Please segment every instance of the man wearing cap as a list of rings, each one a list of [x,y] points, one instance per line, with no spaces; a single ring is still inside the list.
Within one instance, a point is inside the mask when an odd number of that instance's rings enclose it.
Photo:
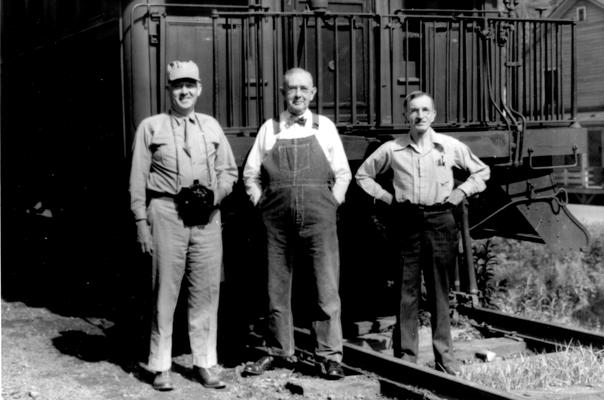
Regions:
[[[293,268],[309,268],[316,285],[309,292],[316,296],[309,305],[314,312],[312,325],[316,338],[315,354],[320,359],[324,376],[328,379],[339,379],[344,376],[341,364],[342,356],[342,333],[340,317],[339,276],[339,253],[336,220],[336,209],[344,201],[351,174],[342,143],[335,125],[326,117],[312,113],[308,108],[316,92],[310,72],[299,68],[293,68],[285,73],[282,91],[287,108],[278,119],[271,119],[264,123],[259,131],[244,168],[244,179],[247,192],[253,204],[260,208],[267,234],[269,312],[269,334],[267,338],[267,355],[244,368],[244,375],[258,375],[276,365],[290,365],[294,354],[293,321],[291,306]]]
[[[433,98],[425,92],[416,91],[409,94],[404,101],[405,112],[410,126],[409,134],[383,144],[362,163],[355,176],[360,187],[377,201],[389,204],[392,211],[392,226],[400,262],[398,283],[400,287],[399,310],[393,336],[394,355],[407,361],[416,362],[418,354],[418,305],[422,270],[426,287],[431,316],[432,339],[436,369],[457,376],[460,371],[453,354],[450,326],[448,294],[449,290],[448,275],[455,262],[458,236],[452,209],[467,197],[483,191],[490,176],[490,169],[463,143],[453,137],[437,133],[430,127],[436,116]],[[376,180],[377,175],[392,171],[394,193],[387,192]],[[463,170],[468,173],[468,178],[454,189],[453,168]]]
[[[183,279],[186,275],[188,294],[188,324],[195,376],[207,388],[221,388],[226,387],[211,367],[216,366],[217,317],[222,257],[221,214],[218,205],[231,192],[239,174],[231,148],[218,122],[210,116],[195,112],[195,104],[202,91],[198,67],[193,61],[173,61],[167,67],[171,107],[169,111],[146,118],[140,124],[135,134],[130,181],[131,209],[136,220],[137,238],[143,252],[152,255],[153,309],[148,369],[155,373],[153,388],[163,391],[172,390],[173,386],[170,374],[173,322],[178,297]],[[184,214],[186,204],[195,203],[202,198],[203,204]],[[181,201],[184,193],[196,197],[191,201]]]

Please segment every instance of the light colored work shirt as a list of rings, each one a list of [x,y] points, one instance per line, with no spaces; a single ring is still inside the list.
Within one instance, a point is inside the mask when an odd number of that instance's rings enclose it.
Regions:
[[[265,122],[260,128],[253,146],[248,157],[243,174],[246,191],[254,205],[258,203],[262,193],[260,178],[262,162],[272,149],[278,139],[296,139],[315,135],[320,146],[323,151],[335,177],[335,181],[332,191],[334,197],[340,203],[344,202],[346,191],[352,177],[350,169],[343,146],[336,127],[331,120],[319,114],[319,130],[313,129],[312,114],[308,109],[302,116],[306,118],[306,122],[304,126],[293,122],[293,117],[289,112],[285,111],[280,114],[279,125],[280,131],[276,135],[274,131],[274,121],[271,119]]]
[[[130,181],[131,209],[136,219],[146,219],[146,191],[150,190],[161,193],[176,194],[183,187],[190,186],[195,180],[214,191],[217,204],[232,191],[232,187],[238,177],[238,169],[230,146],[218,122],[210,116],[199,113],[192,113],[186,117],[163,113],[146,118],[141,122],[135,134]]]
[[[357,171],[355,177],[360,187],[373,197],[389,204],[394,200],[392,194],[383,189],[375,180],[376,176],[389,170],[393,170],[393,177],[394,197],[397,202],[408,202],[427,206],[446,202],[453,189],[454,182],[453,175],[453,168],[459,168],[466,171],[470,174],[466,181],[460,184],[457,188],[463,191],[467,197],[482,191],[486,188],[485,182],[490,178],[490,170],[465,144],[454,138],[446,135],[437,133],[430,129],[426,134],[423,150],[411,139],[411,135],[405,135],[385,143],[366,159]]]

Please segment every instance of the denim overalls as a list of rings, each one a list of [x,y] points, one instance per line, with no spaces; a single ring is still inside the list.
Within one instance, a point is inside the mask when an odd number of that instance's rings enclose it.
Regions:
[[[340,318],[341,309],[338,291],[339,283],[339,253],[336,220],[336,211],[338,204],[331,191],[334,175],[326,157],[315,135],[296,139],[278,139],[262,163],[263,194],[259,202],[267,234],[269,313],[269,331],[273,334],[268,339],[268,351],[270,355],[286,357],[294,355],[293,320],[291,306],[293,253],[295,248],[300,250],[297,254],[305,258],[301,265],[311,267],[316,287],[316,303],[309,305],[317,310],[312,318],[313,329],[317,340],[315,352],[318,357],[340,362],[342,357],[342,332]],[[314,133],[320,134],[315,123]]]

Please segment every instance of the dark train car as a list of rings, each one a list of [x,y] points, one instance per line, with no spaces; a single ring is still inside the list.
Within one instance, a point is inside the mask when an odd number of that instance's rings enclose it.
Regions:
[[[3,277],[61,274],[58,290],[70,293],[76,285],[87,299],[107,298],[107,292],[133,299],[137,295],[130,284],[145,272],[137,267],[127,189],[130,148],[135,128],[144,117],[167,109],[165,66],[171,59],[192,59],[201,67],[203,91],[197,110],[214,115],[222,124],[241,166],[261,123],[281,111],[283,100],[278,90],[282,74],[289,67],[301,66],[312,71],[318,90],[312,109],[331,118],[339,128],[353,171],[379,143],[407,132],[401,103],[408,92],[419,89],[433,93],[438,113],[435,128],[462,140],[493,169],[487,190],[459,211],[465,248],[462,264],[471,264],[471,238],[502,236],[544,243],[556,248],[584,248],[589,240],[586,231],[565,208],[566,195],[550,177],[553,170],[575,164],[586,148],[586,132],[576,124],[576,75],[575,24],[571,20],[527,19],[514,2],[469,0],[457,2],[453,11],[447,2],[398,0],[229,0],[217,5],[207,1],[163,1],[7,0],[2,3],[2,162],[3,255],[22,260],[18,268],[4,262]],[[345,312],[375,313],[381,300],[376,294],[389,278],[388,237],[381,228],[379,214],[352,183],[339,214]],[[258,233],[258,216],[250,209],[240,184],[224,205],[225,281],[238,293],[262,292],[262,240]],[[476,295],[471,269],[460,268],[463,278],[457,290]],[[261,295],[255,294],[248,303],[262,303]]]

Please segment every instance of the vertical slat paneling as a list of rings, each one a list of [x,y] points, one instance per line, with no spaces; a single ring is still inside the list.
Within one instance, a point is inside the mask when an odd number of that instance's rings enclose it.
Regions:
[[[335,15],[333,23],[334,28],[333,39],[333,47],[334,69],[334,107],[335,123],[338,123],[340,120],[340,102],[339,83],[340,79],[339,62],[339,49],[338,26],[338,17]]]
[[[430,92],[435,97],[439,113],[439,122],[456,126],[500,126],[517,112],[526,116],[529,122],[563,122],[568,107],[576,116],[576,54],[574,25],[563,21],[510,19],[482,13],[439,14],[435,12],[399,11],[395,14],[349,13],[274,12],[260,8],[244,11],[229,12],[217,7],[185,21],[173,16],[168,27],[161,23],[156,30],[163,36],[166,29],[178,29],[178,34],[170,36],[172,47],[160,46],[149,56],[157,65],[163,50],[175,54],[174,37],[199,35],[207,46],[203,52],[207,64],[203,70],[213,74],[206,85],[213,97],[207,100],[207,112],[211,112],[227,127],[240,127],[249,131],[280,110],[279,84],[284,70],[294,66],[310,69],[319,89],[313,105],[340,125],[379,127],[385,125],[401,128],[407,123],[400,116],[404,96],[417,88]],[[154,106],[160,108],[164,93]],[[571,50],[573,57],[564,57]]]
[[[353,123],[357,122],[357,103],[356,68],[356,54],[355,31],[355,17],[350,17],[349,23],[350,31],[350,67],[351,75],[350,73],[351,95],[351,122]]]

